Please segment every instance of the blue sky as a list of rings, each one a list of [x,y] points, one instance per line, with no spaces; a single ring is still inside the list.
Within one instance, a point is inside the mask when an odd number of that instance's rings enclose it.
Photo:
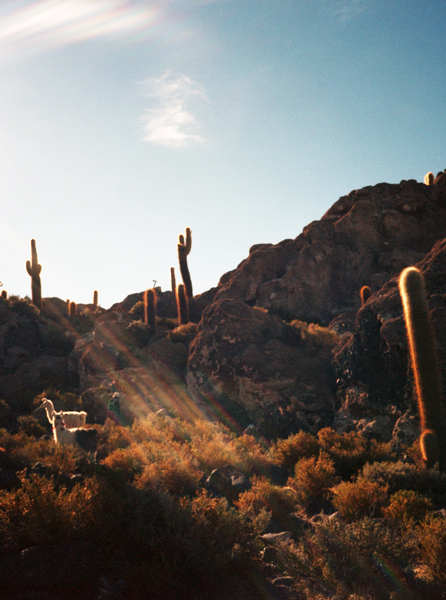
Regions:
[[[24,267],[30,256],[30,240],[35,237],[42,270],[42,294],[87,304],[97,288],[100,304],[106,308],[130,294],[157,285],[170,290],[170,267],[174,265],[179,276],[176,246],[179,234],[191,226],[193,243],[189,263],[195,294],[216,286],[221,275],[235,268],[248,254],[251,245],[297,237],[308,223],[321,217],[339,197],[366,185],[410,179],[422,180],[426,172],[446,169],[445,105],[446,101],[446,16],[443,3],[406,0],[54,0],[27,1],[0,0],[0,186],[2,214],[0,221],[0,279],[9,294],[30,295],[30,279]]]

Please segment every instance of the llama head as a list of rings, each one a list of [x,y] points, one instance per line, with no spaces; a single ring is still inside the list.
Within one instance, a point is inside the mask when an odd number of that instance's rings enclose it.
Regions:
[[[61,412],[57,413],[58,412],[54,412],[53,415],[53,421],[52,419],[53,427],[54,429],[63,430],[65,429],[65,423],[62,415]]]

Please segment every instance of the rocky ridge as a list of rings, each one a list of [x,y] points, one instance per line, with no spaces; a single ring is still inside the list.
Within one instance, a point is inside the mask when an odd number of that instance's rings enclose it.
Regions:
[[[355,429],[387,441],[397,432],[397,438],[416,436],[417,428],[407,364],[407,351],[401,305],[397,289],[397,278],[404,267],[417,264],[425,274],[443,367],[446,361],[446,342],[443,334],[446,291],[444,241],[446,234],[446,177],[438,177],[431,187],[413,180],[370,186],[341,197],[320,220],[309,224],[298,237],[275,244],[259,244],[251,248],[249,256],[234,270],[222,276],[217,287],[193,299],[193,323],[179,330],[171,329],[176,310],[172,292],[158,292],[159,325],[153,337],[139,324],[142,293],[132,295],[106,311],[86,305],[75,319],[68,318],[64,301],[46,298],[41,313],[21,302],[3,302],[0,308],[0,369],[1,427],[30,410],[34,396],[52,387],[78,394],[92,422],[104,422],[109,399],[118,392],[130,417],[165,408],[189,419],[201,415],[222,418],[240,430],[253,423],[262,436],[283,437],[302,428],[314,432],[329,424],[341,431]],[[359,292],[362,285],[369,285],[373,295],[361,308]]]

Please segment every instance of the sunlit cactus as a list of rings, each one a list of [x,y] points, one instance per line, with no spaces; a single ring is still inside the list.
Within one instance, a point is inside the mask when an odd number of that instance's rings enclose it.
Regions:
[[[191,250],[192,241],[191,236],[191,232],[190,228],[186,228],[186,242],[184,237],[181,233],[179,237],[178,250],[178,255],[179,261],[180,271],[185,288],[185,292],[188,298],[193,298],[193,292],[191,279],[187,261],[187,257]]]
[[[147,326],[153,331],[155,331],[156,323],[156,293],[154,289],[149,289],[144,292],[144,321]]]
[[[399,287],[402,300],[410,353],[421,423],[421,434],[420,443],[423,459],[429,468],[438,461],[441,472],[446,469],[446,412],[442,396],[442,390],[435,338],[432,324],[428,310],[424,279],[418,268],[410,267],[402,271],[399,280]]]
[[[432,172],[428,172],[424,177],[424,181],[425,185],[433,185],[434,183],[434,176]]]
[[[31,261],[26,261],[26,269],[31,278],[32,302],[34,305],[40,309],[42,308],[42,304],[41,283],[40,275],[42,267],[38,262],[37,252],[36,247],[36,243],[35,239],[31,239]]]
[[[367,302],[371,295],[371,290],[369,286],[366,285],[362,287],[360,291],[361,305],[362,306]]]

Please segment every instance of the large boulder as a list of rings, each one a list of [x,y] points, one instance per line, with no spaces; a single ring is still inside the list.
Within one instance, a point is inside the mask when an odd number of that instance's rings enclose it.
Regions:
[[[255,423],[256,430],[269,437],[285,436],[301,428],[314,431],[331,422],[334,410],[334,381],[331,366],[331,351],[337,338],[323,339],[315,331],[314,336],[307,332],[307,340],[301,329],[286,323],[278,317],[236,300],[220,300],[214,302],[205,310],[195,339],[190,348],[187,379],[189,391],[196,397],[207,403],[209,409],[228,415],[242,427]]]

